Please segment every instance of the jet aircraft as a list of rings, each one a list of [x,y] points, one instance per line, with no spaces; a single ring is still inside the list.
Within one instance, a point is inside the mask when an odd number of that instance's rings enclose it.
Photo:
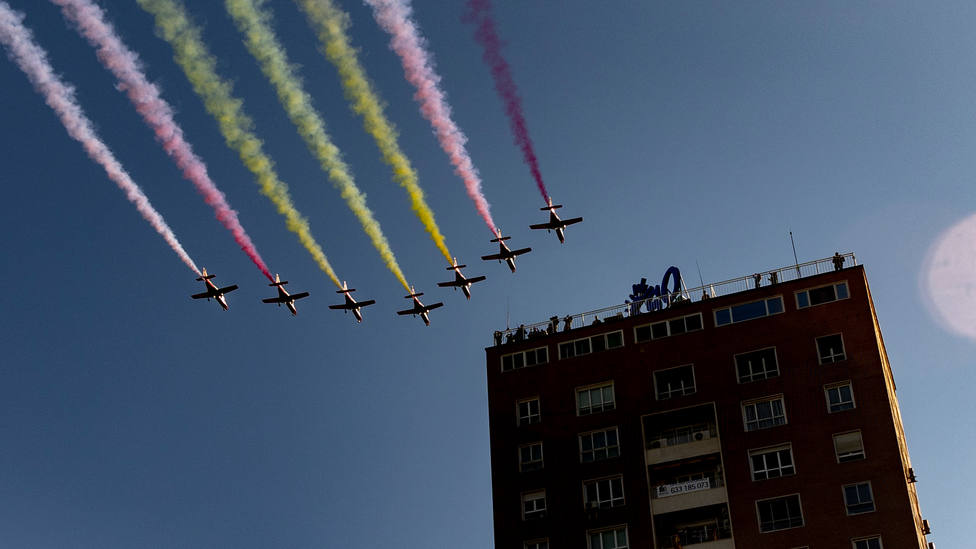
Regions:
[[[262,302],[266,303],[285,304],[293,315],[297,315],[297,310],[295,305],[295,301],[309,296],[309,292],[303,292],[292,295],[287,292],[284,287],[289,281],[281,281],[277,273],[275,276],[275,281],[268,286],[277,287],[278,297],[263,299]]]
[[[218,288],[211,280],[216,276],[207,273],[206,268],[203,268],[201,276],[195,279],[198,281],[203,281],[205,284],[206,292],[190,295],[194,299],[201,299],[205,298],[209,301],[211,298],[215,299],[224,310],[228,310],[228,305],[224,296],[225,294],[238,289],[238,285],[232,285],[222,288]]]
[[[540,208],[541,211],[549,211],[550,218],[548,223],[530,225],[530,229],[546,229],[548,231],[554,230],[561,244],[565,242],[564,233],[564,229],[569,225],[583,221],[582,217],[573,218],[565,220],[560,219],[558,215],[555,213],[555,209],[563,207],[560,205],[552,205],[552,198],[548,198],[548,207]]]
[[[512,237],[502,236],[501,229],[496,229],[497,238],[491,239],[490,242],[498,242],[500,249],[499,253],[485,256],[482,256],[482,260],[496,260],[500,261],[505,260],[513,274],[516,270],[515,257],[522,254],[530,252],[532,248],[526,248],[514,250],[510,250],[504,242]]]
[[[350,294],[355,291],[355,288],[349,289],[345,281],[343,281],[342,289],[335,292],[337,293],[344,294],[345,304],[329,305],[329,309],[339,309],[344,310],[347,312],[351,310],[356,318],[358,322],[362,322],[363,318],[361,313],[360,308],[374,304],[375,300],[366,300],[358,303]]]
[[[440,287],[449,287],[460,288],[467,299],[471,298],[470,288],[473,283],[479,282],[485,280],[486,276],[480,276],[469,278],[465,277],[461,272],[460,269],[466,267],[466,265],[459,265],[455,256],[452,267],[447,267],[447,270],[453,270],[455,274],[455,280],[447,282],[440,282],[436,284]]]
[[[443,303],[440,302],[429,305],[423,305],[419,298],[424,293],[416,293],[411,286],[411,293],[404,298],[413,300],[413,308],[401,311],[397,311],[397,315],[406,315],[410,314],[415,316],[419,314],[426,326],[430,326],[430,322],[428,314],[430,310],[443,306]]]

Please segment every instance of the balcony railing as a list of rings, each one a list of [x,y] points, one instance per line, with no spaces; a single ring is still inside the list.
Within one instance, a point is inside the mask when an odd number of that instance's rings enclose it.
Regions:
[[[729,529],[720,527],[718,521],[714,522],[684,527],[678,530],[675,534],[659,540],[658,546],[664,549],[674,549],[680,547],[687,547],[718,540],[731,538],[731,532]]]
[[[706,474],[703,478],[694,480],[687,481],[657,484],[654,488],[651,495],[653,499],[665,498],[717,488],[724,486],[724,476],[718,471],[713,471]]]
[[[710,298],[719,297],[774,284],[822,274],[836,269],[839,257],[835,256],[764,271],[750,275],[689,289],[685,287],[682,280],[680,292],[612,306],[560,318],[555,316],[549,320],[498,331],[493,334],[493,343],[497,345],[523,341],[528,339],[599,323],[610,323],[643,311],[655,310],[684,302],[694,302]],[[854,253],[838,254],[843,267],[858,265]]]
[[[665,447],[669,447],[711,439],[717,436],[717,431],[715,426],[707,423],[700,423],[702,424],[688,425],[658,432],[649,437],[647,441],[647,449],[657,449]]]

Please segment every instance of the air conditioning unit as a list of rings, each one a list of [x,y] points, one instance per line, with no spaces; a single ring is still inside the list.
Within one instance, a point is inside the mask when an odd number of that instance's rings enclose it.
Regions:
[[[663,448],[668,446],[668,438],[661,438],[657,439],[651,441],[649,445],[651,449]]]
[[[692,437],[695,441],[699,441],[708,440],[710,437],[710,433],[707,429],[702,431],[698,431],[693,433]]]

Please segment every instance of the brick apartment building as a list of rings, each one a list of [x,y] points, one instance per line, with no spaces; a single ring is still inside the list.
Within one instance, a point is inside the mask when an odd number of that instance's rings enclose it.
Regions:
[[[495,535],[495,547],[502,549],[741,548],[878,549],[925,548],[928,525],[921,517],[892,375],[864,270],[847,254],[669,295],[667,274],[661,297],[496,334],[495,345],[486,349]]]

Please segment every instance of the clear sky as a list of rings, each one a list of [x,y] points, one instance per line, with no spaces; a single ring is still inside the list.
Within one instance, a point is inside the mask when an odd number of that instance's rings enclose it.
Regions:
[[[351,34],[455,255],[489,280],[476,286],[471,301],[434,283],[449,278],[444,263],[344,98],[334,69],[318,51],[318,40],[293,2],[273,2],[274,25],[378,218],[408,279],[431,301],[444,301],[427,329],[418,319],[394,316],[404,294],[289,122],[220,2],[191,2],[191,12],[255,123],[255,128],[336,270],[363,298],[377,299],[362,324],[325,306],[339,302],[333,286],[291,234],[219,133],[145,13],[130,1],[101,2],[126,42],[137,51],[269,265],[296,291],[311,291],[296,317],[258,300],[273,291],[160,148],[86,42],[67,26],[54,6],[37,0],[12,0],[107,142],[179,236],[189,253],[223,284],[238,283],[228,310],[188,298],[202,287],[67,133],[13,62],[0,61],[0,176],[6,195],[0,203],[0,275],[7,285],[0,299],[0,529],[6,546],[40,548],[265,547],[493,547],[484,353],[494,329],[621,303],[639,277],[658,278],[670,264],[681,268],[689,285],[697,285],[696,261],[708,283],[793,263],[788,231],[793,230],[800,262],[852,250],[867,271],[894,373],[922,507],[940,547],[964,547],[971,538],[971,494],[976,482],[970,457],[976,450],[974,342],[950,332],[931,315],[921,280],[926,253],[939,234],[976,210],[976,37],[972,2],[498,2],[495,11],[546,183],[567,216],[583,215],[586,222],[568,229],[566,244],[526,226],[544,221],[539,195],[512,137],[471,26],[461,23],[462,2],[418,2],[416,10],[497,221],[516,246],[533,246],[515,273],[477,258],[493,251],[487,231],[416,106],[399,64],[365,4],[342,1],[352,18]]]

